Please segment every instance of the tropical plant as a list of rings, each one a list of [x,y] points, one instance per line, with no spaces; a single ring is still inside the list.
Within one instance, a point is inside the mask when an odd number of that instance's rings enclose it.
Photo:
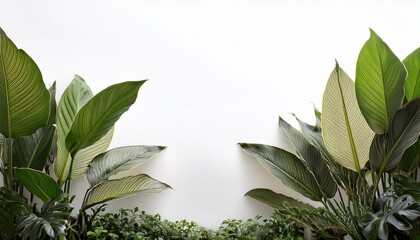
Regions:
[[[0,28],[0,95],[1,101],[0,108],[1,171],[5,188],[3,198],[11,197],[4,203],[16,204],[16,196],[13,191],[23,196],[24,188],[49,206],[40,212],[22,212],[22,214],[9,214],[12,223],[22,216],[25,223],[30,223],[24,230],[25,236],[39,236],[45,233],[50,236],[64,233],[61,227],[52,226],[53,232],[47,224],[40,224],[45,214],[50,217],[44,210],[53,209],[55,212],[71,208],[50,207],[62,193],[71,194],[71,180],[86,175],[90,185],[85,194],[78,221],[83,228],[85,220],[85,212],[88,208],[113,199],[120,198],[143,192],[159,192],[171,187],[145,174],[109,179],[119,173],[132,169],[162,151],[166,147],[158,146],[128,146],[107,150],[112,138],[115,123],[132,105],[136,101],[139,89],[146,81],[131,81],[112,85],[95,95],[81,77],[76,76],[64,92],[57,106],[55,99],[55,82],[48,91],[43,81],[41,73],[35,62],[22,50],[17,48]],[[49,176],[49,168],[53,163],[56,180]],[[26,202],[19,198],[21,203],[25,206]]]
[[[273,175],[278,178],[286,185],[309,199],[323,204],[324,208],[316,208],[267,189],[254,189],[245,194],[278,210],[309,228],[321,236],[332,238],[350,237],[354,239],[363,239],[378,235],[382,240],[386,235],[382,229],[390,229],[388,225],[395,223],[389,218],[400,218],[395,212],[412,220],[419,216],[415,214],[402,214],[400,202],[409,197],[397,194],[393,189],[396,182],[393,177],[398,173],[407,176],[415,177],[419,166],[420,98],[420,49],[416,50],[402,62],[398,59],[388,46],[372,29],[371,36],[361,50],[357,61],[355,82],[343,71],[337,63],[329,78],[324,92],[322,104],[322,113],[315,109],[316,124],[312,126],[296,118],[302,131],[294,128],[280,117],[279,126],[283,137],[294,146],[295,154],[277,147],[260,144],[240,143],[241,148],[247,153],[253,156]],[[377,213],[376,203],[390,191],[393,197],[384,206],[381,213]],[[410,199],[410,204],[417,211],[417,200]],[[411,225],[406,224],[402,230],[407,232],[411,230]],[[370,223],[363,226],[362,221]]]

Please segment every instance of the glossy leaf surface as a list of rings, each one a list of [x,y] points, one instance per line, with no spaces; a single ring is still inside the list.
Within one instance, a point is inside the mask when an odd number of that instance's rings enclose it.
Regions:
[[[420,97],[420,48],[417,48],[416,50],[409,55],[403,60],[403,64],[404,64],[407,70],[407,74],[408,74],[405,85],[405,90],[406,98],[409,102],[415,98]]]
[[[36,196],[44,202],[55,198],[58,194],[62,193],[62,191],[57,184],[53,178],[40,171],[28,168],[17,168],[16,171],[16,176],[20,182],[24,185],[27,190]]]
[[[264,189],[258,188],[260,189],[253,189],[247,192],[245,195],[255,199],[266,205],[270,207],[278,210],[282,210],[284,209],[284,205],[282,205],[286,202],[291,206],[296,207],[300,209],[314,209],[311,205],[303,203],[292,198],[279,193],[275,193],[275,192],[269,189]]]

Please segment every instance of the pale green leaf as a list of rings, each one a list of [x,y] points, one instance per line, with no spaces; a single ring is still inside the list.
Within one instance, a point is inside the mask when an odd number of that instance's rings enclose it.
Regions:
[[[374,136],[373,132],[369,127],[366,121],[359,110],[356,98],[354,82],[350,78],[337,64],[336,67],[331,74],[324,92],[322,110],[322,119],[321,124],[324,143],[328,151],[339,164],[349,169],[359,173],[368,161],[369,153],[369,147]]]
[[[120,118],[123,113],[127,111],[136,100],[139,89],[145,81],[134,81],[130,82],[125,82],[113,85],[105,89],[96,95],[87,103],[82,108],[77,115],[67,136],[66,141],[66,146],[72,156],[74,155],[80,150],[93,144],[104,136],[114,125],[116,121]]]
[[[108,151],[95,157],[88,167],[86,173],[86,177],[90,184],[90,186],[94,186],[98,184],[104,180],[108,180],[109,177],[124,171],[127,171],[143,163],[162,151],[165,147],[157,146],[143,146],[129,146],[116,148]]]
[[[35,62],[22,50],[17,48],[11,40],[7,36],[1,28],[0,31],[0,100],[0,133],[9,139],[11,137],[16,138],[32,134],[38,129],[46,125],[49,118],[50,106],[50,95],[43,81],[41,73]]]
[[[386,133],[396,112],[401,106],[405,95],[404,90],[405,79],[407,74],[404,66],[387,45],[372,29],[370,38],[361,49],[357,62],[356,69],[356,93],[359,106],[362,113],[372,130],[379,134]]]
[[[403,60],[403,64],[404,64],[407,70],[407,77],[405,85],[405,92],[407,100],[410,101],[414,99],[415,98],[420,97],[420,48],[418,48],[414,51]]]
[[[73,166],[71,179],[75,179],[76,178],[84,175],[87,169],[89,163],[98,155],[106,151],[108,148],[111,142],[113,136],[114,128],[110,128],[112,129],[99,140],[92,145],[79,151],[76,155],[73,161]]]
[[[306,165],[298,158],[294,155],[282,149],[271,146],[259,144],[239,143],[242,149],[247,153],[255,157],[261,164],[264,167],[274,176],[280,179],[283,183],[285,185],[307,197],[315,201],[321,201],[322,193],[313,174],[308,170]]]
[[[59,182],[60,187],[67,178],[69,170],[71,159],[70,153],[67,150],[65,144],[65,140],[77,113],[86,103],[93,95],[91,90],[89,87],[81,77],[76,75],[72,81],[63,93],[58,105],[57,110],[57,135],[58,133],[57,142],[57,158],[54,164],[54,170]]]
[[[371,164],[374,169],[381,174],[384,172],[392,172],[397,168],[404,153],[409,147],[416,143],[420,132],[420,98],[411,101],[398,111],[395,115],[390,130],[387,134],[376,135],[372,143],[370,154]]]
[[[36,196],[43,201],[47,201],[52,199],[62,192],[61,188],[56,183],[53,178],[40,171],[28,168],[16,168],[16,176],[20,182],[24,185],[27,190]]]
[[[268,206],[278,210],[284,210],[284,203],[287,203],[286,202],[291,206],[296,207],[300,209],[315,209],[311,205],[303,203],[297,200],[282,194],[276,193],[269,189],[253,189],[249,191],[244,195],[255,199]]]
[[[108,180],[103,181],[101,184],[97,185],[88,191],[87,195],[82,207],[84,210],[98,204],[109,201],[114,199],[121,198],[133,195],[139,193],[157,193],[169,188],[171,187],[166,184],[156,180],[144,174],[138,175],[125,177],[120,179]]]

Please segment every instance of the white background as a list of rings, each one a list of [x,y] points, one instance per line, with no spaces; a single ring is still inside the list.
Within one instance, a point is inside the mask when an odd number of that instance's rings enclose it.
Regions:
[[[320,107],[324,87],[336,59],[353,79],[358,51],[369,37],[369,28],[373,29],[382,37],[401,60],[420,45],[420,5],[418,1],[256,1],[85,1],[4,1],[0,2],[0,26],[17,45],[25,50],[38,63],[47,84],[57,81],[59,97],[76,73],[82,76],[96,93],[114,83],[130,80],[150,79],[140,91],[138,100],[117,124],[112,147],[137,144],[164,145],[169,147],[161,154],[129,174],[145,172],[175,188],[156,195],[143,195],[115,201],[110,204],[110,210],[137,206],[151,214],[158,213],[170,220],[190,219],[208,227],[216,228],[223,219],[232,218],[246,219],[259,214],[269,217],[272,211],[258,202],[243,196],[248,190],[258,187],[265,187],[306,200],[283,186],[280,181],[271,176],[253,159],[239,149],[237,142],[256,142],[291,148],[281,137],[277,127],[278,115],[292,121],[289,112],[295,113],[303,119],[313,123],[312,103]],[[86,188],[86,181],[82,178],[71,184],[78,196],[76,203],[79,204]]]

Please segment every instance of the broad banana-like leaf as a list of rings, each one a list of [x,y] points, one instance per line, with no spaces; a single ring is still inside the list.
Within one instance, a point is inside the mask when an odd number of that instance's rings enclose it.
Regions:
[[[323,111],[321,124],[323,140],[327,150],[339,164],[349,169],[359,173],[368,161],[369,153],[369,147],[374,136],[373,132],[369,127],[366,121],[359,110],[357,103],[354,83],[346,73],[341,69],[337,63],[335,68],[331,74],[324,92],[322,106]]]
[[[13,154],[14,166],[19,167],[27,167],[39,170],[43,170],[45,166],[46,162],[49,157],[50,150],[54,135],[55,129],[54,125],[56,117],[56,105],[55,96],[56,86],[55,81],[49,90],[51,97],[51,107],[50,118],[46,126],[39,129],[31,135],[18,138],[13,141]]]
[[[76,178],[84,175],[87,169],[89,163],[98,155],[106,151],[108,148],[113,136],[114,130],[112,127],[110,131],[106,134],[99,140],[92,145],[79,151],[74,158],[73,163],[73,167],[71,176],[71,180]]]
[[[264,167],[274,176],[280,179],[283,183],[285,185],[307,197],[315,201],[321,201],[323,195],[317,183],[315,176],[311,173],[303,162],[293,154],[279,148],[271,146],[259,144],[239,143],[242,149],[247,153],[255,157],[261,164]]]
[[[129,170],[143,163],[151,158],[158,153],[162,151],[166,147],[156,146],[127,146],[125,147],[121,147],[110,150],[97,156],[90,162],[86,172],[86,177],[91,187],[98,184],[104,180],[108,180],[110,176],[117,174],[121,172]]]
[[[71,159],[70,153],[68,152],[65,144],[65,140],[73,122],[77,113],[86,103],[93,95],[91,90],[89,87],[81,77],[76,75],[72,81],[63,93],[58,105],[57,110],[57,158],[55,162],[54,167],[55,175],[57,176],[60,187],[63,185],[68,176]]]
[[[413,100],[408,103],[396,113],[389,132],[385,134],[376,135],[372,143],[370,153],[370,158],[371,164],[374,170],[381,174],[384,172],[392,172],[397,168],[404,153],[410,146],[417,142],[420,131],[420,98]]]
[[[337,185],[331,175],[330,171],[327,166],[321,154],[318,149],[309,143],[305,138],[302,133],[294,128],[280,117],[279,120],[279,126],[281,130],[282,135],[291,143],[298,154],[306,163],[309,169],[314,175],[323,193],[329,198],[334,197],[337,190]]]
[[[418,139],[416,143],[409,147],[404,153],[398,166],[398,170],[400,170],[409,174],[413,173],[419,166],[420,162],[420,139]]]
[[[247,192],[245,195],[255,199],[268,206],[278,210],[283,210],[285,209],[284,204],[286,202],[290,205],[294,207],[296,207],[300,209],[315,209],[311,205],[303,203],[299,201],[279,193],[275,193],[275,192],[269,189],[263,189],[259,188],[257,189],[253,189]]]
[[[56,183],[53,178],[40,171],[28,168],[16,168],[16,176],[20,182],[24,185],[27,190],[36,196],[44,202],[52,199],[62,192],[61,188]]]
[[[404,64],[406,68],[408,73],[405,85],[405,90],[406,98],[409,102],[410,101],[418,97],[420,97],[420,48],[417,48],[416,50],[409,55],[403,60],[403,64]]]
[[[136,100],[139,89],[145,81],[134,81],[130,82],[125,82],[113,85],[105,89],[96,95],[87,103],[82,108],[77,115],[67,136],[66,141],[66,146],[73,157],[79,150],[80,150],[93,144],[103,137],[114,125],[116,121],[120,118],[123,113],[127,111]]]
[[[13,42],[9,39],[2,29],[0,29],[0,117],[0,133],[7,138],[16,138],[32,134],[38,129],[46,125],[49,118],[50,108],[50,95],[43,81],[41,73],[35,62],[22,50],[17,48]]]
[[[171,188],[170,186],[154,179],[145,174],[140,174],[140,175],[124,177],[125,178],[110,180],[106,180],[90,189],[89,189],[82,207],[82,209],[87,209],[95,205],[115,199],[130,196],[139,193],[157,193],[169,188]]]
[[[361,49],[357,62],[356,69],[356,93],[359,106],[362,113],[372,130],[379,134],[386,133],[396,112],[401,106],[405,96],[404,87],[406,75],[406,71],[404,66],[387,45],[373,30],[369,30],[371,34],[370,38]]]

